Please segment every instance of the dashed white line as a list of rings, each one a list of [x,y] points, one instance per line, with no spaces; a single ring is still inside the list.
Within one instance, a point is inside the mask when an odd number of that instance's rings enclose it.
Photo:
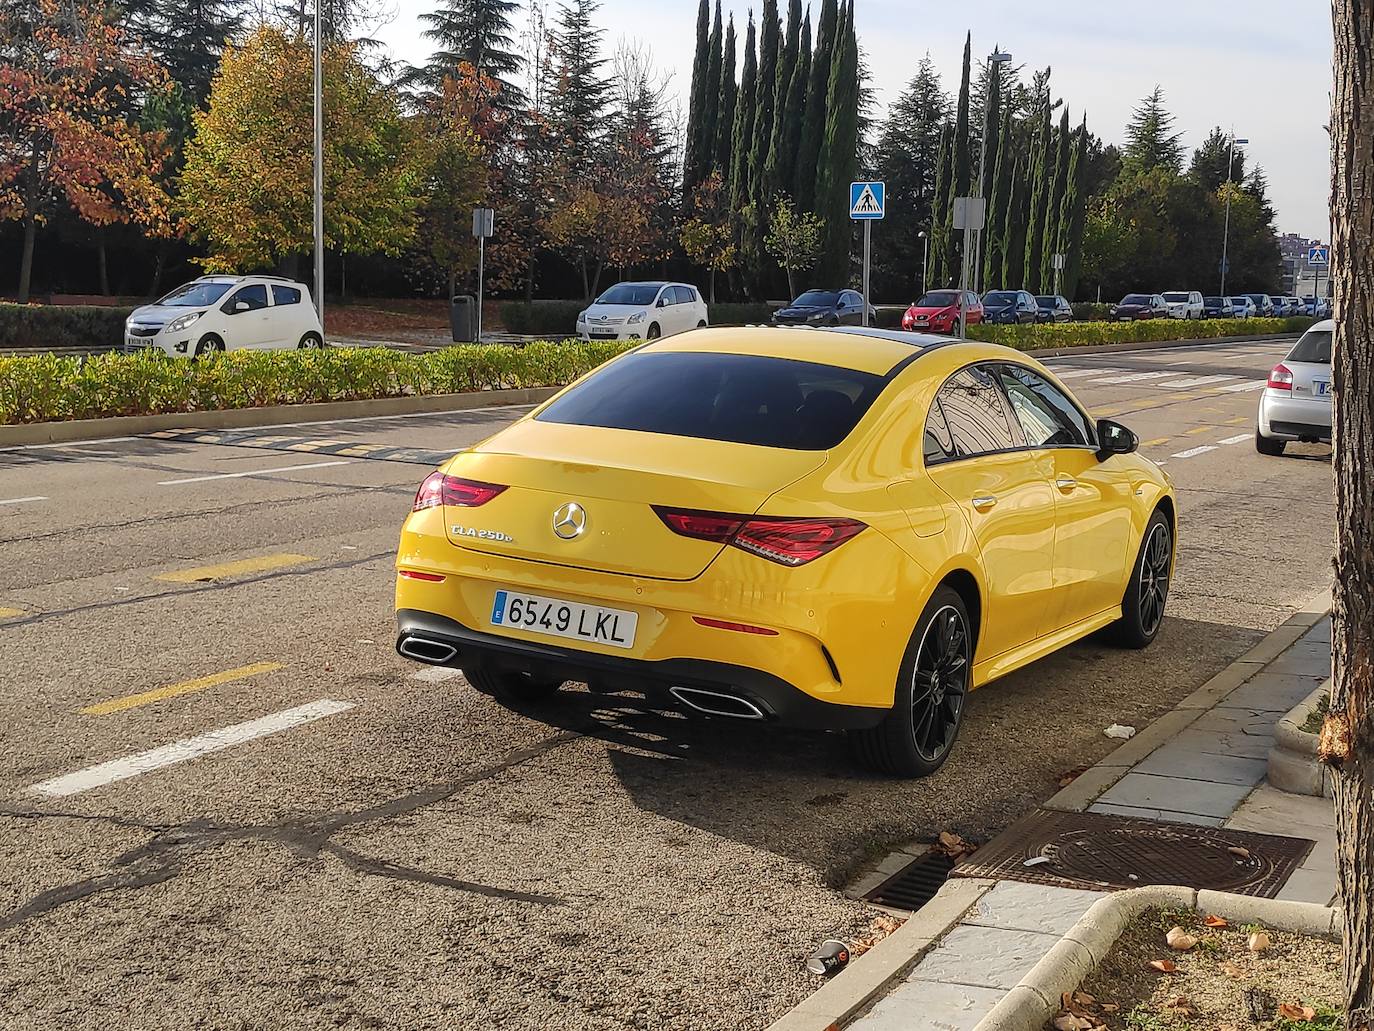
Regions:
[[[6,499],[0,499],[0,505],[18,504],[38,501],[49,500],[44,496],[28,496]]]
[[[435,684],[445,682],[462,676],[461,670],[450,667],[427,667],[409,674],[410,679],[426,683]]]
[[[1180,459],[1186,459],[1218,449],[1213,445],[1202,445],[1179,452],[1170,456],[1171,458]]]
[[[226,727],[146,751],[106,762],[31,786],[29,792],[51,797],[66,797],[214,752],[254,739],[289,729],[353,708],[354,703],[325,699],[317,701],[239,724]]]
[[[1239,392],[1262,389],[1266,386],[1266,381],[1261,380],[1223,386],[1217,389],[1221,392]]]
[[[1071,369],[1060,371],[1054,366],[1050,366],[1058,378],[1065,379],[1091,375],[1105,375],[1127,371],[1121,368],[1107,368]]]
[[[1190,377],[1178,380],[1157,383],[1151,385],[1166,389],[1176,389],[1213,384],[1235,379],[1234,375],[1210,375],[1204,376]]]
[[[1232,445],[1247,442],[1253,439],[1253,434],[1245,433],[1222,439],[1218,443],[1222,445]]]
[[[1178,370],[1168,370],[1170,371],[1140,372],[1091,380],[1090,382],[1096,384],[1120,384],[1164,378],[1179,375]]]
[[[351,460],[338,460],[331,461],[232,473],[209,475],[164,481],[158,481],[158,485],[179,485],[233,478],[241,478],[299,471],[351,464]]]

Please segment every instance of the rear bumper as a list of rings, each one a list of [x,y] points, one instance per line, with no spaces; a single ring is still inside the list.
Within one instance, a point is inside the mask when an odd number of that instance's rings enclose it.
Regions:
[[[603,690],[642,693],[652,704],[691,709],[682,699],[695,697],[701,705],[710,705],[714,695],[747,702],[762,718],[786,726],[807,729],[857,729],[875,726],[888,713],[885,709],[821,701],[773,674],[739,665],[700,659],[647,660],[608,655],[547,643],[502,637],[470,629],[452,618],[425,611],[404,608],[397,611],[398,632],[397,649],[404,657],[417,658],[422,651],[428,654],[419,660],[463,669],[471,664],[572,681],[593,683]],[[426,645],[452,647],[452,655]],[[729,711],[736,709],[722,698],[722,709]],[[673,688],[684,689],[682,697],[673,693]],[[692,691],[709,693],[693,697]],[[749,711],[740,707],[739,716]]]
[[[1332,438],[1331,417],[1331,402],[1281,396],[1285,392],[1266,390],[1262,394],[1259,407],[1259,428],[1261,435],[1273,439],[1309,439],[1330,443]]]

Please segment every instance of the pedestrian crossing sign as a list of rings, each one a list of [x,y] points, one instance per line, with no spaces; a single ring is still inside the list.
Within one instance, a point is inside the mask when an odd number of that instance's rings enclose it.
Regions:
[[[856,220],[883,219],[885,212],[885,182],[851,182],[850,207],[850,218]]]
[[[1310,266],[1325,266],[1329,264],[1329,248],[1326,246],[1314,246],[1309,248],[1307,261]]]

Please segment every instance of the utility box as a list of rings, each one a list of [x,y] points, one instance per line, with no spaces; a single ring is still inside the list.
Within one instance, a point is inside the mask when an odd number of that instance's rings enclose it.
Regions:
[[[477,303],[475,297],[468,295],[458,295],[451,298],[450,316],[452,341],[456,343],[468,343],[475,342],[477,338]]]

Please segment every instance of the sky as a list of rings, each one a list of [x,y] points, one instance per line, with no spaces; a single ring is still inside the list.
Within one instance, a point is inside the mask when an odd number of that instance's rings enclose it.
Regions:
[[[1109,143],[1119,143],[1133,107],[1159,83],[1189,155],[1215,125],[1248,139],[1248,166],[1262,165],[1268,177],[1279,230],[1322,240],[1328,236],[1329,150],[1326,130],[1332,79],[1330,5],[1320,0],[1155,0],[1147,5],[1125,5],[1119,0],[965,0],[956,6],[900,0],[857,0],[858,35],[869,65],[881,115],[914,73],[920,58],[929,52],[949,93],[957,92],[964,34],[971,29],[975,60],[998,46],[1012,53],[1027,82],[1033,69],[1052,66],[1052,91],[1069,105],[1074,123],[1086,107],[1089,128]],[[622,40],[646,46],[681,98],[689,91],[695,34],[696,0],[604,0],[596,21],[604,28],[608,55]],[[391,0],[395,15],[373,33],[400,61],[423,62],[431,48],[420,35],[419,11],[433,8],[433,0]],[[750,2],[723,0],[725,14],[733,12],[741,42]]]

